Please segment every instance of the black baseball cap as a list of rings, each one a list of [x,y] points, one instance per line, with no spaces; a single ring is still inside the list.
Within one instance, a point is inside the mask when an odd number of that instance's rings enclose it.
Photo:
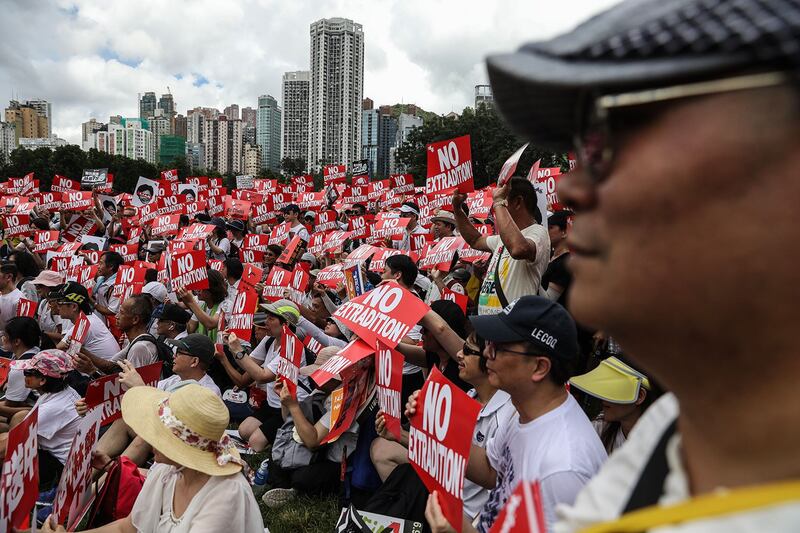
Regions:
[[[175,304],[167,303],[153,314],[154,318],[172,321],[186,325],[191,318],[192,314],[186,311],[186,310]]]
[[[564,307],[545,298],[531,295],[522,297],[511,303],[498,314],[490,315],[471,316],[470,319],[477,334],[485,340],[498,343],[528,342],[541,349],[542,353],[566,360],[573,360],[578,356],[577,329],[574,321]]]
[[[515,132],[537,145],[560,151],[569,149],[582,120],[579,111],[587,97],[657,88],[722,78],[753,70],[797,70],[800,27],[800,4],[796,2],[773,2],[762,0],[627,0],[577,26],[571,31],[549,40],[527,43],[515,52],[488,56],[487,67],[495,105]]]
[[[554,213],[547,218],[547,222],[548,226],[557,226],[564,231],[567,227],[569,217],[572,216],[572,212],[568,211],[562,210]]]
[[[56,295],[56,298],[59,303],[72,303],[78,305],[81,311],[87,314],[91,312],[91,306],[87,289],[82,285],[74,281],[69,281],[62,286]]]
[[[242,220],[235,219],[228,221],[226,224],[229,229],[237,231],[245,231],[246,227],[244,222]]]
[[[165,342],[170,345],[175,346],[178,350],[187,352],[193,356],[208,364],[212,363],[214,359],[215,348],[213,343],[210,338],[203,334],[195,333],[179,339],[167,339]]]

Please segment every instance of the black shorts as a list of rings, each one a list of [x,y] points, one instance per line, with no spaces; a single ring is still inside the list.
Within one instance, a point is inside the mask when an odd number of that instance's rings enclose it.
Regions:
[[[269,406],[265,400],[261,407],[253,413],[253,417],[259,420],[262,424],[260,428],[262,432],[267,439],[269,443],[273,443],[277,432],[284,422],[280,408],[276,408]]]

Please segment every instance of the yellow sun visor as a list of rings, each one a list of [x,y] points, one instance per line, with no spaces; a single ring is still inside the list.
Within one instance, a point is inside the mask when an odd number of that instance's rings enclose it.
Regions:
[[[611,403],[624,404],[630,404],[635,403],[639,396],[640,386],[650,390],[648,378],[614,356],[602,361],[594,370],[569,380],[570,385],[590,395]]]

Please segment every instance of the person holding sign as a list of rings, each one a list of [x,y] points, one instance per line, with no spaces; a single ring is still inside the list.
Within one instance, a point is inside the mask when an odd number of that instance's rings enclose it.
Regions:
[[[155,450],[155,463],[151,468],[129,516],[92,531],[164,533],[187,533],[191,531],[224,531],[250,533],[261,533],[264,529],[263,521],[248,481],[241,473],[244,463],[225,432],[229,421],[227,409],[220,398],[202,386],[190,384],[171,393],[144,386],[131,388],[122,399],[122,419]],[[54,523],[50,517],[42,528],[43,533],[64,532],[65,528]]]
[[[411,251],[411,243],[410,236],[413,235],[427,234],[429,232],[419,224],[419,219],[420,213],[419,206],[413,202],[404,202],[400,207],[400,216],[411,219],[401,240],[392,240],[391,244],[393,248],[405,251]]]
[[[299,207],[295,204],[289,204],[281,209],[285,221],[291,224],[289,231],[290,239],[296,235],[299,235],[301,239],[307,243],[310,239],[310,235],[307,228],[302,223],[299,219],[301,211]]]
[[[92,311],[88,292],[85,287],[74,281],[69,281],[59,291],[57,296],[58,314],[62,319],[72,321],[73,325],[65,329],[62,340],[57,347],[61,349],[68,349],[74,325],[81,312],[85,314],[89,324],[88,333],[82,347],[82,350],[102,359],[111,359],[120,349],[119,345],[105,324]]]

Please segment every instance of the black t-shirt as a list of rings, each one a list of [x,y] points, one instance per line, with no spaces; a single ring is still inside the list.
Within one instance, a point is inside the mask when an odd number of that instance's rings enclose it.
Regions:
[[[565,307],[566,307],[567,298],[572,281],[572,275],[566,266],[566,261],[570,253],[564,253],[550,262],[542,278],[541,285],[544,290],[548,289],[550,283],[554,283],[564,289],[556,302]]]
[[[447,362],[442,373],[443,375],[461,389],[466,392],[472,389],[474,387],[461,379],[458,374],[458,364],[455,360],[451,358]],[[436,352],[426,351],[426,367],[429,369],[439,365],[440,359]]]

